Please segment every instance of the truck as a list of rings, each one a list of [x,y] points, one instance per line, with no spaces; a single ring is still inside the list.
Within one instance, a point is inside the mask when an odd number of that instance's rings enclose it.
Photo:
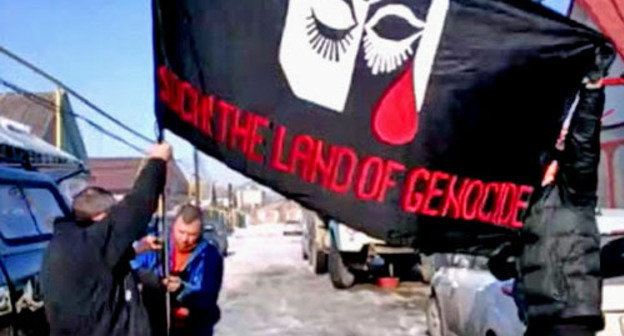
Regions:
[[[302,256],[304,260],[307,260],[310,268],[315,274],[323,274],[327,272],[327,264],[330,244],[327,225],[314,211],[304,210],[303,214],[302,237]]]
[[[360,279],[389,276],[404,277],[411,277],[418,268],[420,257],[416,250],[410,247],[392,245],[382,240],[373,238],[342,223],[331,219],[322,219],[316,213],[306,210],[304,214],[304,225],[302,239],[302,257],[307,260],[313,272],[317,274],[328,272],[332,285],[337,289],[346,289],[351,287]]]
[[[330,246],[328,258],[328,269],[332,285],[338,289],[344,289],[352,287],[359,278],[378,277],[412,277],[420,259],[416,250],[411,247],[391,245],[384,241],[371,237],[344,224],[330,219],[328,227]]]
[[[48,326],[44,311],[39,279],[43,254],[53,234],[53,223],[56,218],[71,215],[68,203],[59,190],[57,182],[44,173],[0,165],[0,335],[47,335]]]

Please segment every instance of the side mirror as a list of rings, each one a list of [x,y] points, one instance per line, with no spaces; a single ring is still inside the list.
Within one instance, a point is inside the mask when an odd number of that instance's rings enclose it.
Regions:
[[[624,275],[624,238],[619,238],[609,242],[601,248],[600,255],[601,267],[601,271],[603,278],[608,278],[620,276]]]

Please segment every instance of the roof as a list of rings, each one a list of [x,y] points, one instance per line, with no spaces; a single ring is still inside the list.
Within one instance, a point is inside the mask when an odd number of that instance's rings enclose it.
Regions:
[[[281,199],[283,200],[278,200],[268,204],[266,204],[258,208],[258,210],[277,210],[281,209],[286,208],[300,207],[299,204],[294,201],[286,199]]]
[[[130,190],[136,178],[144,158],[132,157],[111,157],[109,158],[94,158],[90,159],[88,165],[90,170],[91,176],[89,180],[89,185],[102,187],[114,193],[125,194]],[[184,175],[176,163],[170,163],[168,171],[168,193],[175,194],[186,194],[188,191],[188,183]]]
[[[97,158],[95,159],[90,159],[88,164],[91,176],[88,184],[100,186],[114,193],[126,193],[131,187],[137,175],[139,167],[142,161],[142,158]]]
[[[37,172],[33,172],[22,169],[15,168],[5,167],[0,166],[0,180],[7,180],[25,182],[32,182],[51,185],[55,184],[53,180],[48,175]]]
[[[35,96],[40,97],[39,102],[35,99],[26,97],[22,94],[10,93],[4,93],[0,94],[0,116],[20,123],[30,127],[31,134],[42,139],[50,144],[56,144],[56,103],[57,95],[60,94],[61,123],[62,127],[61,136],[61,149],[84,161],[87,159],[87,152],[68,97],[64,91],[61,90],[57,92],[50,92],[36,93]]]
[[[260,190],[260,187],[253,181],[246,181],[248,182],[244,182],[244,183],[234,187],[234,190],[238,191],[239,190]]]
[[[55,112],[52,104],[48,107],[30,100],[19,94],[9,93],[4,93],[0,95],[0,115],[7,118],[21,123],[30,126],[32,134],[45,140],[50,143],[54,142],[52,131],[53,121]],[[54,103],[56,95],[55,92],[45,92],[36,94],[37,96]]]
[[[29,132],[28,127],[5,118],[0,117],[0,152],[0,156],[12,159],[27,159],[34,164],[66,164],[77,165],[81,163],[77,158],[55,147]]]

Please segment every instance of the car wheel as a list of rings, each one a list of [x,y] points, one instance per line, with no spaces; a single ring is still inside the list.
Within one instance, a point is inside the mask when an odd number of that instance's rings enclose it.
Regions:
[[[427,303],[426,314],[426,320],[428,332],[429,336],[446,336],[446,326],[443,319],[438,301],[435,295],[431,295]]]
[[[430,283],[432,278],[435,271],[434,267],[431,260],[428,258],[422,258],[420,263],[418,266],[418,271],[420,274],[421,279],[423,283],[429,284]]]
[[[328,259],[328,264],[330,279],[334,287],[338,289],[345,289],[349,288],[353,286],[355,282],[355,276],[348,268],[344,263],[341,255],[337,248],[332,243],[332,245]]]
[[[308,260],[309,257],[308,254],[307,254],[303,244],[302,244],[301,248],[302,254],[302,259],[304,260]]]
[[[313,244],[309,258],[310,258],[310,264],[312,271],[316,274],[322,274],[327,272],[327,255],[321,249],[320,251],[316,245],[317,244]]]

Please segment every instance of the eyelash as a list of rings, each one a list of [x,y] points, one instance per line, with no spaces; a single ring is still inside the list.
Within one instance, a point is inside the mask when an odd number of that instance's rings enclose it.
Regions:
[[[355,25],[349,28],[342,30],[329,27],[325,25],[317,19],[313,10],[307,18],[307,23],[306,27],[307,33],[310,38],[308,41],[311,47],[321,56],[332,61],[338,62],[342,53],[346,52],[346,48],[350,45],[353,39],[351,31]]]
[[[413,53],[411,45],[422,33],[416,34],[412,39],[405,41],[393,41],[391,47],[388,46],[388,42],[383,43],[377,35],[366,30],[363,39],[364,43],[365,59],[369,68],[371,69],[373,75],[389,73],[400,67]]]
[[[413,53],[412,44],[422,36],[425,23],[414,16],[412,12],[404,5],[396,4],[392,4],[384,7],[376,12],[374,16],[367,22],[364,28],[364,35],[363,39],[364,45],[364,54],[367,65],[370,68],[373,75],[389,73],[400,67]],[[403,40],[392,40],[384,39],[377,35],[373,27],[383,18],[388,16],[394,16],[406,21],[413,27],[422,30]]]

